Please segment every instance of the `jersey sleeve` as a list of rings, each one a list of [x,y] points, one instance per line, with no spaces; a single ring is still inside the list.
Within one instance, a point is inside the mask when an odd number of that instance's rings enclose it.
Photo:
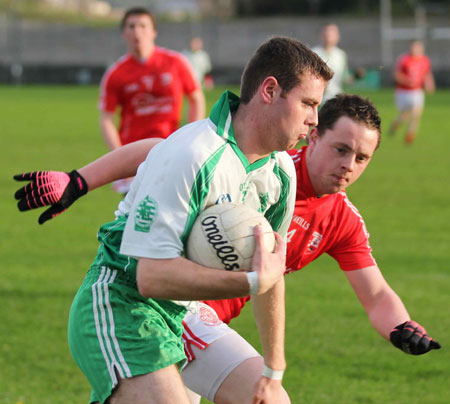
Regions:
[[[372,249],[369,243],[369,234],[367,230],[363,219],[354,205],[345,197],[345,210],[339,216],[341,227],[338,231],[338,237],[333,244],[331,248],[327,251],[329,255],[336,259],[341,269],[345,271],[357,270],[371,266],[376,265],[376,262],[372,255]]]
[[[101,81],[100,88],[100,95],[99,100],[98,107],[100,111],[109,112],[114,112],[119,104],[119,90],[120,90],[118,81],[112,65],[106,72],[103,77]]]
[[[195,77],[194,73],[188,60],[184,55],[180,54],[177,57],[177,62],[178,76],[181,81],[182,88],[184,94],[190,94],[201,87],[199,82]]]
[[[404,72],[406,61],[406,55],[402,55],[398,57],[394,68],[395,72],[405,73]]]
[[[181,256],[183,252],[183,236],[189,229],[198,213],[201,201],[193,205],[192,199],[194,184],[197,173],[203,162],[195,153],[191,144],[192,136],[185,134],[178,136],[174,134],[170,138],[159,144],[152,149],[133,182],[131,190],[133,197],[122,240],[120,253],[137,258],[149,258],[162,259],[175,258]],[[196,184],[201,187],[202,183]]]

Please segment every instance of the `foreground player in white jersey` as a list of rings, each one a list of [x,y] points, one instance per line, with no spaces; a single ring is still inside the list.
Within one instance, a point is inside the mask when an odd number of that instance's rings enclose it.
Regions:
[[[290,226],[287,262],[290,273],[302,268],[322,254],[327,252],[337,260],[366,311],[372,324],[379,334],[407,353],[419,355],[440,347],[439,343],[429,337],[421,326],[411,320],[401,300],[384,279],[371,253],[367,231],[361,216],[345,195],[345,189],[359,178],[367,166],[380,141],[380,122],[377,112],[370,102],[355,95],[342,95],[325,103],[319,114],[319,126],[311,132],[310,145],[292,154],[296,165],[298,185],[294,218]],[[185,330],[184,336],[187,353],[196,357],[183,371],[182,375],[186,385],[212,401],[221,402],[245,402],[242,398],[242,379],[250,384],[259,377],[258,369],[263,367],[262,358],[248,343],[220,321],[228,322],[238,314],[248,298],[205,302],[219,314],[203,304],[194,316],[188,312],[184,320]],[[122,175],[132,174],[143,155],[152,144],[148,142],[110,154],[79,170],[92,189]],[[59,203],[60,212],[69,206],[70,195],[65,190],[65,196]],[[109,169],[108,158],[112,160],[121,173],[114,173]],[[45,192],[41,190],[41,196],[45,198]]]
[[[115,220],[102,226],[97,234],[100,244],[97,255],[72,305],[69,321],[69,345],[75,361],[85,374],[93,388],[91,402],[126,403],[189,403],[188,397],[177,368],[185,359],[181,335],[183,331],[182,320],[188,309],[196,312],[196,300],[238,297],[251,293],[265,358],[266,370],[251,387],[252,393],[249,402],[289,402],[278,375],[285,369],[284,346],[284,293],[285,245],[281,236],[276,233],[277,246],[273,254],[262,248],[261,228],[255,227],[257,247],[252,264],[253,273],[220,271],[200,266],[183,257],[184,243],[195,219],[200,211],[211,205],[225,201],[241,203],[263,212],[275,230],[285,237],[292,216],[295,194],[295,173],[292,161],[286,153],[277,153],[293,147],[317,122],[317,112],[326,83],[332,76],[332,72],[318,56],[298,41],[288,38],[272,38],[258,48],[244,71],[241,88],[241,99],[229,92],[225,93],[212,109],[210,118],[187,125],[156,146],[141,166],[127,196],[119,205]],[[81,177],[74,174],[79,186],[85,186]]]

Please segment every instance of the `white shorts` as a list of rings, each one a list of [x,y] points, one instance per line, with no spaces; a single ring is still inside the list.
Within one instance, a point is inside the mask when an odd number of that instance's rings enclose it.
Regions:
[[[213,402],[217,390],[228,375],[239,365],[247,359],[261,356],[245,339],[218,318],[217,313],[209,306],[200,302],[196,313],[187,312],[183,322],[185,329],[183,340],[188,361],[183,368],[182,377],[186,386],[190,389]]]
[[[396,89],[395,94],[395,101],[397,109],[401,111],[423,108],[424,102],[424,91],[421,89],[414,90],[410,90]]]

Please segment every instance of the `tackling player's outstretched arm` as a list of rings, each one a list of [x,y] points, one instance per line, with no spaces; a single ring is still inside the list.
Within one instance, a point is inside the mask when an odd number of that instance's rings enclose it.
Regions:
[[[16,191],[15,197],[18,201],[18,207],[21,212],[45,206],[52,206],[39,217],[39,223],[41,224],[63,212],[79,198],[91,190],[119,179],[134,176],[140,163],[144,161],[151,148],[164,139],[154,138],[139,141],[126,145],[108,153],[91,163],[79,169],[69,173],[57,171],[39,171],[15,175],[14,179],[18,181],[29,181],[28,184]]]
[[[425,353],[433,349],[438,349],[441,347],[439,343],[431,338],[426,332],[424,328],[415,322],[410,320],[410,317],[399,296],[395,293],[385,280],[377,266],[372,266],[367,268],[351,271],[345,271],[346,275],[358,298],[366,311],[373,326],[381,336],[391,341],[393,345],[407,353],[418,355]]]

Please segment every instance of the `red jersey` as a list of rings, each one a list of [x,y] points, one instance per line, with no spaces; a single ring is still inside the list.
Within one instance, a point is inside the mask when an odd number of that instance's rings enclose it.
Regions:
[[[355,270],[375,265],[376,263],[371,253],[372,249],[369,244],[369,235],[366,229],[363,219],[356,208],[349,200],[344,191],[317,198],[309,178],[306,163],[306,146],[301,149],[289,151],[294,161],[297,177],[297,191],[294,215],[287,236],[287,251],[286,274],[299,270],[326,252],[336,259],[341,269],[345,271]],[[218,315],[224,322],[228,322],[239,314],[249,297],[230,299],[206,301],[206,303],[215,309]]]
[[[400,72],[407,76],[410,81],[409,85],[404,85],[396,82],[396,88],[400,89],[409,90],[415,90],[423,88],[426,75],[430,72],[431,68],[431,63],[429,58],[425,55],[417,56],[413,56],[409,54],[405,54],[400,57],[397,63],[395,68],[397,72]]]
[[[101,111],[114,112],[119,105],[121,109],[121,116],[119,128],[119,135],[123,145],[145,138],[156,137],[166,138],[179,127],[181,113],[184,94],[189,94],[201,87],[195,78],[188,61],[184,56],[176,52],[159,47],[155,47],[153,54],[145,61],[141,61],[129,54],[124,56],[109,68],[102,79],[99,106]]]

